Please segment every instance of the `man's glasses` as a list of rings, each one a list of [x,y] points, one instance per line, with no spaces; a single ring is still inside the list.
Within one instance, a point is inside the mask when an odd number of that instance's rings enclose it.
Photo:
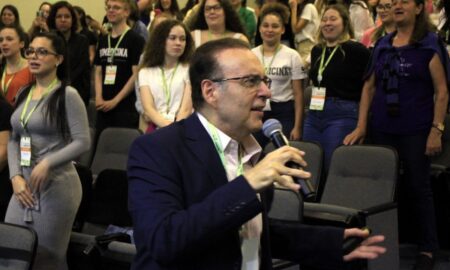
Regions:
[[[205,4],[204,11],[205,13],[210,12],[212,11],[217,12],[221,10],[222,10],[222,6],[219,4],[212,6],[206,6]]]
[[[391,4],[387,4],[383,5],[384,4],[378,4],[376,7],[376,9],[381,11],[382,10],[389,11],[392,7],[392,5]]]
[[[211,81],[218,83],[229,81],[233,81],[234,80],[239,81],[240,84],[247,88],[254,88],[259,87],[262,82],[269,88],[270,88],[272,81],[271,79],[266,76],[262,77],[261,77],[257,75],[248,75],[250,76],[236,77],[232,78],[216,79],[212,79]]]
[[[118,11],[122,9],[122,7],[120,6],[105,6],[105,11],[113,10],[114,11]]]
[[[58,54],[54,52],[50,51],[45,48],[40,47],[35,49],[30,47],[25,50],[25,56],[28,58],[30,58],[35,54],[37,58],[41,59],[50,54],[50,55],[54,55],[57,56]]]

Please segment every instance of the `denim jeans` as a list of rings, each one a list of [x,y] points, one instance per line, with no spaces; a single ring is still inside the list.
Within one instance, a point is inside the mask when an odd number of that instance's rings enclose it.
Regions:
[[[326,98],[324,109],[321,111],[310,110],[307,115],[304,123],[303,134],[303,140],[314,141],[320,144],[324,151],[324,168],[327,172],[329,167],[332,153],[339,145],[341,145],[346,135],[353,131],[357,123],[359,102],[330,97],[332,98]]]

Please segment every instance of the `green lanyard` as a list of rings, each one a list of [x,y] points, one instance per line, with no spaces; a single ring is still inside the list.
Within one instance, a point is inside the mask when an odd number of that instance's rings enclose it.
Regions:
[[[6,72],[7,68],[6,65],[3,71],[1,82],[1,86],[3,91],[3,95],[6,96],[8,92],[8,89],[11,83],[15,76],[18,71],[11,76],[9,80],[5,82],[6,78]],[[21,59],[20,58],[19,66],[21,65],[23,60]]]
[[[114,56],[115,58],[116,51],[122,40],[125,35],[129,30],[129,28],[127,28],[121,35],[113,50],[112,54],[109,58],[108,56],[108,63],[112,64],[113,62]],[[111,48],[111,34],[108,34],[108,52]]]
[[[339,45],[337,45],[333,50],[332,52],[326,61],[324,66],[324,62],[325,56],[326,46],[323,47],[321,59],[320,64],[318,71],[318,74],[317,79],[320,87],[321,82],[323,78],[322,75],[325,69],[328,65],[335,53],[339,47]]]
[[[262,44],[261,46],[262,62],[265,70],[266,76],[269,68],[270,69],[277,54],[281,49],[281,45],[278,45],[273,56],[272,57],[271,62],[270,60],[269,66],[267,66],[265,65],[264,54],[264,50]]]
[[[219,155],[223,165],[226,171],[227,165],[227,164],[223,147],[216,128],[210,123],[208,121],[208,130],[210,131],[213,142],[217,152]],[[239,152],[238,157],[238,161],[237,176],[242,175],[243,173],[243,163],[241,158],[241,154]]]
[[[47,96],[49,93],[53,88],[58,81],[57,77],[52,82],[45,90],[41,97],[38,101],[36,105],[32,108],[26,117],[25,116],[28,107],[35,89],[35,85],[31,88],[26,100],[25,104],[20,117],[20,122],[23,128],[26,129],[27,124],[31,116],[39,105],[45,96]]]
[[[169,112],[171,97],[171,89],[173,80],[175,76],[175,74],[179,65],[179,63],[178,61],[170,79],[169,85],[167,85],[167,80],[165,75],[164,68],[161,66],[160,68],[162,76],[163,90],[166,102],[167,108],[167,112]]]

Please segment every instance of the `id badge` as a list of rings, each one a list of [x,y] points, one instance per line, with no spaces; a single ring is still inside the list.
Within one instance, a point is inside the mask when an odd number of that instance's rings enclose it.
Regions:
[[[20,164],[21,166],[25,166],[27,167],[31,166],[31,137],[26,136],[22,136],[20,140],[20,157],[21,155]]]
[[[106,85],[113,85],[115,82],[115,80],[117,72],[117,66],[113,65],[109,65],[105,67],[107,68],[106,69],[104,83]]]
[[[324,87],[313,87],[312,89],[312,93],[311,100],[309,108],[311,110],[315,110],[322,111],[324,107],[326,94],[326,88]]]

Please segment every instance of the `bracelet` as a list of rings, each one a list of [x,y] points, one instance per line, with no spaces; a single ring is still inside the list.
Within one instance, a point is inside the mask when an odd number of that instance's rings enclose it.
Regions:
[[[433,124],[432,128],[436,129],[438,131],[442,134],[443,134],[443,131]]]

